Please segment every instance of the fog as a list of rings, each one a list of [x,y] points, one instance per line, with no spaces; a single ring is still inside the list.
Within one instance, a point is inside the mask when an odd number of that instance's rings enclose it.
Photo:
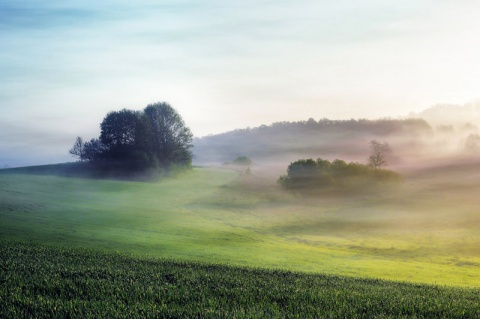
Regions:
[[[392,147],[398,160],[386,167],[401,173],[403,178],[400,183],[365,189],[360,192],[338,189],[321,189],[309,192],[282,189],[276,182],[280,174],[285,174],[290,160],[306,157],[301,154],[291,154],[277,161],[273,160],[257,161],[251,167],[252,176],[243,175],[237,183],[244,197],[237,202],[256,202],[256,206],[248,207],[248,215],[268,219],[268,223],[259,231],[268,234],[274,234],[286,240],[316,247],[326,247],[348,251],[364,258],[394,259],[445,264],[460,268],[480,266],[479,232],[480,218],[478,214],[480,185],[480,156],[467,153],[459,147],[434,151],[441,145],[434,132],[419,143],[418,152],[413,152],[406,141],[392,139]],[[343,158],[348,157],[349,152],[332,152],[327,156]],[[365,163],[368,150],[366,146],[364,151],[355,155]],[[241,171],[242,167],[227,166]]]
[[[435,119],[384,119],[375,121],[357,120],[340,121],[312,120],[290,123],[281,123],[245,130],[239,130],[216,136],[208,137],[195,141],[199,151],[196,160],[206,164],[236,169],[242,174],[246,168],[225,163],[233,160],[238,156],[246,156],[252,159],[251,176],[243,175],[238,183],[243,191],[254,197],[260,204],[252,211],[259,216],[269,215],[270,226],[265,226],[264,232],[277,235],[287,240],[307,245],[330,247],[379,258],[397,258],[448,264],[457,267],[476,267],[480,265],[478,244],[480,237],[477,230],[480,225],[480,219],[478,214],[480,183],[480,137],[467,144],[469,137],[478,134],[478,118],[444,114],[456,109],[441,107],[444,117]],[[359,192],[348,189],[320,189],[308,192],[282,189],[276,182],[280,176],[286,174],[288,165],[298,159],[319,158],[330,160],[338,159],[367,164],[370,153],[369,143],[373,140],[389,143],[392,151],[387,159],[388,165],[383,168],[399,172],[403,178],[400,183],[366,188]],[[436,107],[429,111],[433,116]]]
[[[369,143],[373,140],[389,144],[392,151],[389,155],[387,168],[403,172],[453,163],[472,162],[480,155],[480,137],[478,136],[480,124],[479,112],[480,104],[469,104],[462,106],[436,106],[417,114],[412,114],[408,117],[393,119],[363,120],[347,120],[311,119],[294,122],[280,122],[253,128],[240,129],[220,134],[194,139],[194,163],[198,165],[220,165],[232,161],[239,156],[248,156],[253,162],[253,168],[271,169],[276,172],[285,171],[288,164],[299,159],[314,158],[321,158],[329,160],[340,159],[350,162],[367,163],[370,152]]]
[[[61,167],[55,165],[44,167],[41,173],[83,178],[51,179],[50,187],[59,187],[63,183],[81,183],[85,189],[70,188],[79,196],[79,206],[89,205],[82,213],[92,217],[86,238],[108,236],[107,243],[121,243],[121,249],[137,249],[135,236],[155,241],[155,249],[165,244],[163,214],[170,214],[175,222],[169,225],[174,255],[180,249],[188,250],[202,260],[213,254],[215,259],[231,262],[250,260],[248,256],[255,256],[254,266],[286,267],[295,263],[302,270],[354,275],[435,283],[435,276],[448,276],[438,282],[468,286],[480,265],[480,220],[478,212],[480,205],[480,154],[478,145],[465,143],[472,134],[477,134],[477,122],[449,121],[445,120],[435,122],[416,117],[410,118],[367,120],[362,119],[352,120],[308,119],[304,121],[276,123],[199,138],[194,141],[194,165],[234,170],[239,174],[213,169],[197,170],[190,174],[180,174],[179,178],[156,179],[154,183],[142,176],[127,176],[112,189],[101,190],[111,182],[86,180],[85,178],[120,179],[112,175],[87,176],[79,165],[76,171],[59,172]],[[357,189],[340,184],[307,191],[282,188],[277,181],[292,161],[308,158],[339,159],[367,164],[372,140],[390,144],[391,150],[385,168],[399,173],[402,177],[399,181],[361,186]],[[124,231],[120,239],[110,237],[105,228],[91,228],[104,213],[115,214],[118,209],[130,228],[107,226]],[[46,201],[53,195],[64,206],[64,196],[50,191],[47,196],[38,195],[39,200]],[[245,156],[253,160],[250,166],[234,165],[235,158]],[[237,239],[243,240],[244,255],[237,255]],[[83,215],[74,213],[71,225],[78,225]],[[84,202],[83,191],[98,200]],[[178,208],[178,213],[169,209],[172,205]],[[60,219],[63,223],[64,210],[62,206]],[[17,173],[32,173],[26,169]],[[184,241],[193,233],[191,241]],[[212,240],[216,235],[223,240]],[[143,215],[141,223],[136,219]],[[150,226],[143,229],[139,224]],[[34,187],[26,183],[28,189]]]

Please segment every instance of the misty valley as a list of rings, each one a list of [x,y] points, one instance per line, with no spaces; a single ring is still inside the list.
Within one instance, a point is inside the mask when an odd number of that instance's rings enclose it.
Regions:
[[[366,318],[383,313],[385,317],[454,317],[475,317],[479,315],[478,290],[480,286],[480,213],[480,139],[472,123],[438,124],[422,119],[341,120],[310,120],[297,122],[284,122],[193,139],[193,166],[148,178],[144,176],[99,174],[83,162],[0,170],[0,237],[4,258],[0,262],[0,282],[10,284],[0,289],[1,313],[10,316],[18,304],[32,312],[16,314],[52,313],[46,317],[61,317],[69,314],[94,316],[122,317],[116,306],[95,304],[95,290],[108,295],[108,300],[123,305],[125,313],[137,317],[141,308],[152,316],[195,317],[196,310],[201,318],[211,309],[213,317],[269,317],[283,317],[303,313],[304,317],[339,316]],[[105,292],[113,277],[128,297]],[[396,296],[408,295],[401,307],[392,299],[384,299],[386,289]],[[21,269],[36,269],[36,275],[17,271],[14,265],[22,265]],[[160,308],[142,308],[142,297]],[[192,294],[193,286],[205,292],[197,299]],[[254,299],[244,301],[238,288]],[[240,303],[227,306],[229,296]],[[157,297],[156,289],[172,294]],[[289,293],[276,292],[284,284]],[[48,266],[47,260],[55,260],[58,266]],[[80,295],[88,300],[82,306]],[[127,307],[129,300],[136,305],[132,308]],[[298,308],[303,303],[313,308]],[[84,260],[75,267],[75,259]],[[245,282],[238,281],[238,276],[244,276]],[[45,278],[58,278],[56,283]],[[442,293],[429,295],[436,289]],[[62,293],[73,289],[69,296]],[[47,301],[35,298],[47,296]]]
[[[480,1],[219,1],[213,0],[69,1],[1,0],[0,13],[0,318],[156,319],[161,318],[374,319],[480,318]]]

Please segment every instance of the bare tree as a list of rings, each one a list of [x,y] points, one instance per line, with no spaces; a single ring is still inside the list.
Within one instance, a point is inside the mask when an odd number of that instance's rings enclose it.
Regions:
[[[391,153],[391,149],[388,143],[384,142],[385,143],[381,143],[373,139],[370,143],[371,154],[369,157],[369,166],[373,167],[374,169],[378,169],[384,166],[387,166],[387,158],[390,153]]]
[[[70,154],[77,157],[82,161],[85,159],[84,156],[84,145],[83,140],[81,137],[77,137],[72,147],[69,151],[69,155]]]

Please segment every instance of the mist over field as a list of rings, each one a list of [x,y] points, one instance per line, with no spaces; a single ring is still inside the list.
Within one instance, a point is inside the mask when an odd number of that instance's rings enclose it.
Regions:
[[[480,105],[472,103],[463,106],[443,105],[435,106],[417,114],[412,113],[409,117],[396,119],[389,118],[373,120],[361,119],[338,120],[322,119],[316,120],[312,118],[302,121],[291,122],[285,121],[252,128],[238,129],[220,134],[194,139],[194,162],[199,165],[220,164],[227,163],[239,156],[248,156],[258,165],[275,167],[287,165],[291,162],[300,158],[321,158],[332,160],[337,158],[366,164],[369,154],[369,142],[375,140],[388,143],[392,150],[388,160],[389,167],[402,170],[406,170],[458,162],[474,160],[479,155],[480,145],[479,133],[480,121],[479,115]]]
[[[478,318],[480,314],[480,148],[480,44],[480,1],[315,1],[149,1],[8,1],[0,2],[0,248],[5,258],[0,258],[0,318],[114,317],[317,318]]]
[[[240,129],[193,140],[194,168],[179,175],[157,179],[108,175],[87,175],[86,166],[71,164],[31,167],[3,171],[14,174],[1,175],[0,210],[4,224],[1,237],[52,243],[61,240],[74,245],[97,246],[141,255],[146,254],[164,258],[218,262],[261,267],[461,286],[480,286],[474,275],[480,266],[478,200],[480,163],[478,138],[475,117],[469,122],[430,121],[417,117],[403,119],[351,120],[310,119],[303,121],[281,122],[254,128]],[[401,177],[388,182],[378,182],[359,176],[353,178],[331,175],[325,184],[320,180],[305,188],[285,188],[278,182],[293,162],[308,158],[327,160],[333,166],[337,159],[373,175],[387,170]],[[372,140],[388,144],[390,149],[385,163],[378,172],[368,166]],[[21,198],[28,198],[27,204],[21,203]]]

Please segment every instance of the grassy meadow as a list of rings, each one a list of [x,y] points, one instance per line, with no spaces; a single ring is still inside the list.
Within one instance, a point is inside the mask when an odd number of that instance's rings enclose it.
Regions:
[[[253,170],[253,176],[240,176],[236,171],[211,168],[195,168],[174,178],[168,178],[155,182],[135,182],[14,174],[0,174],[0,240],[39,243],[64,247],[82,247],[117,252],[143,258],[157,258],[305,272],[464,287],[480,287],[480,239],[479,190],[477,165],[452,167],[405,174],[404,182],[395,187],[378,189],[363,193],[349,194],[326,191],[315,196],[303,196],[282,190],[265,172]]]
[[[179,262],[128,256],[117,253],[103,253],[98,250],[0,241],[0,318],[370,318],[479,318],[480,306],[478,302],[478,289],[443,287],[382,281],[274,270],[265,270],[248,267],[236,267],[189,262]]]

